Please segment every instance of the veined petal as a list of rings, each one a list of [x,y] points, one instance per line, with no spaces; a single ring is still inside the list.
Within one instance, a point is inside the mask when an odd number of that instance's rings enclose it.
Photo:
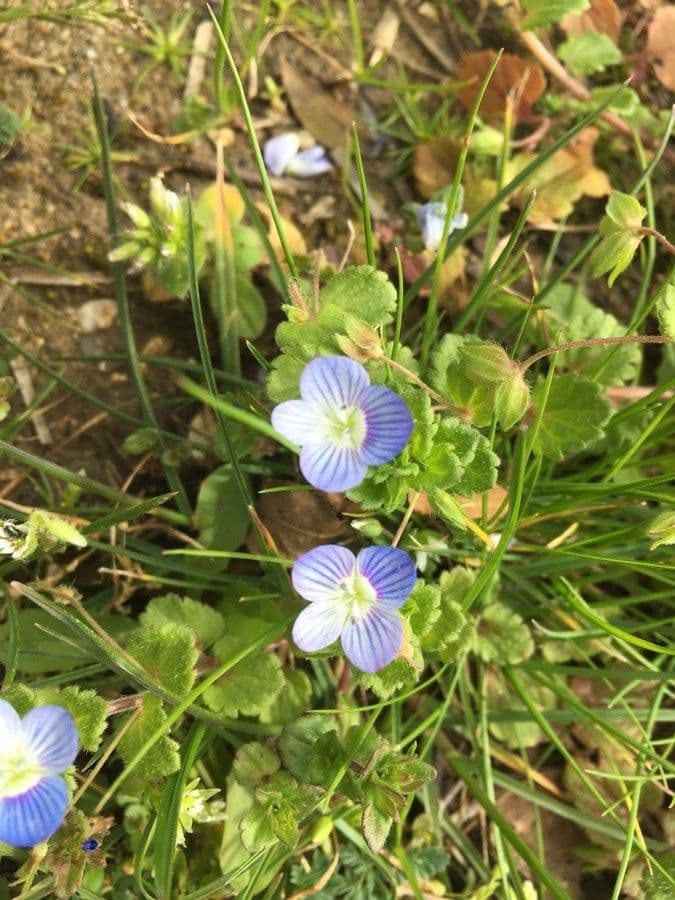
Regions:
[[[360,405],[366,419],[366,434],[359,452],[360,458],[369,465],[381,465],[398,455],[408,442],[413,426],[412,416],[406,403],[398,394],[383,385],[370,385],[361,398]]]
[[[316,444],[306,445],[302,448],[300,455],[300,468],[307,481],[317,489],[325,491],[342,492],[354,487],[361,483],[366,475],[367,465],[359,458],[359,454],[354,449],[347,447],[340,447],[327,441]]]
[[[286,169],[287,174],[299,177],[311,177],[331,171],[333,167],[332,162],[328,159],[325,148],[320,145],[315,145],[296,154],[287,166]]]
[[[16,797],[0,799],[0,841],[16,847],[27,848],[46,840],[56,831],[63,821],[68,803],[68,790],[62,777],[50,776],[40,780],[33,788]]]
[[[403,631],[401,619],[398,613],[384,606],[378,606],[371,609],[364,617],[357,621],[348,620],[342,629],[341,640],[345,654],[352,663],[364,672],[373,673],[384,667],[395,658],[401,644]]]
[[[4,700],[0,699],[0,734],[2,735],[3,743],[10,744],[23,736],[23,730],[20,717],[11,704]]]
[[[299,138],[297,134],[293,133],[286,133],[271,138],[265,143],[263,154],[265,164],[270,173],[276,176],[283,175],[290,162],[294,159],[298,152],[299,148]]]
[[[299,557],[292,568],[291,579],[296,592],[309,602],[330,600],[338,594],[341,583],[353,575],[356,564],[355,556],[348,548],[332,544],[328,544],[316,547]]]
[[[383,546],[371,546],[360,551],[357,557],[357,564],[360,574],[366,578],[375,591],[379,601],[389,607],[396,608],[402,605],[411,593],[416,581],[416,567],[411,557],[404,551],[398,548]]]
[[[56,775],[65,771],[74,762],[79,746],[77,727],[71,715],[64,707],[53,705],[44,705],[32,709],[21,721],[27,745],[41,767],[50,775]]]
[[[278,404],[272,411],[271,418],[272,426],[285,437],[301,446],[307,443],[318,442],[325,438],[327,432],[324,412],[316,404],[303,400],[289,400]]]
[[[306,652],[314,652],[329,646],[337,640],[343,627],[347,611],[345,605],[336,603],[329,600],[323,600],[309,605],[300,613],[294,624],[292,631],[293,640],[300,649]]]
[[[453,217],[450,223],[450,232],[459,229],[465,228],[468,223],[469,219],[467,212],[460,212]]]
[[[331,410],[355,406],[370,383],[369,377],[364,367],[355,361],[343,356],[319,356],[306,365],[300,379],[300,392],[303,399],[321,404]]]

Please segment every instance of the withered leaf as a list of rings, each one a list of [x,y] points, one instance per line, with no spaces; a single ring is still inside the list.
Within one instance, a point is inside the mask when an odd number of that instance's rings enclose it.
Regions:
[[[661,84],[671,91],[675,91],[675,6],[664,6],[656,11],[648,30],[647,44],[645,50],[646,54],[653,64],[655,74]]]
[[[622,23],[622,14],[614,0],[591,0],[591,4],[589,9],[579,14],[569,14],[559,24],[568,35],[575,35],[593,31],[607,34],[615,43],[618,39]]]
[[[289,491],[259,495],[256,506],[261,519],[281,553],[294,559],[318,544],[339,542],[353,533],[332,507],[327,496],[310,491]]]
[[[295,115],[304,128],[321,144],[331,151],[331,155],[339,162],[343,162],[346,137],[351,131],[353,121],[357,118],[356,110],[338,100],[314,79],[301,73],[282,57],[280,61],[281,78],[289,102]]]
[[[557,153],[539,168],[519,191],[510,198],[510,203],[519,208],[525,205],[533,189],[537,189],[537,197],[529,220],[535,224],[551,224],[570,215],[577,200],[582,196],[600,197],[610,193],[611,185],[607,174],[593,164],[593,148],[599,134],[598,129],[590,127],[580,132],[577,138]],[[530,154],[517,154],[507,164],[506,178],[510,180],[535,158]]]
[[[518,106],[514,111],[515,121],[522,121],[530,116],[532,106],[545,90],[546,80],[542,68],[536,63],[505,52],[501,58],[487,88],[479,110],[481,117],[490,123],[503,118],[509,93],[519,98]],[[457,78],[461,81],[473,80],[471,84],[459,90],[458,95],[460,102],[468,112],[471,108],[496,54],[492,49],[465,54],[461,57],[458,65]]]

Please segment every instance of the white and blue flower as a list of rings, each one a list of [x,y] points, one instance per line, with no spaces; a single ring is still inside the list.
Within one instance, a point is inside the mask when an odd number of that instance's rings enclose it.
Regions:
[[[396,657],[402,642],[403,626],[398,610],[411,593],[416,580],[415,564],[408,554],[396,547],[374,546],[361,550],[356,558],[349,549],[338,545],[323,545],[310,550],[295,562],[291,574],[294,588],[310,605],[301,612],[294,624],[292,634],[296,645],[306,653],[324,649],[339,639],[348,660],[364,672],[373,673],[384,667]]]
[[[406,403],[397,393],[382,385],[372,385],[364,367],[356,361],[340,356],[322,356],[313,360],[304,368],[300,380],[300,399],[282,402],[272,411],[272,424],[283,436],[300,446],[300,469],[309,483],[320,490],[340,492],[355,487],[364,479],[368,466],[380,465],[395,458],[408,443],[413,426],[412,416]]]
[[[47,840],[60,826],[67,810],[69,799],[68,789],[62,775],[75,760],[79,745],[77,728],[69,712],[62,706],[48,705],[36,707],[21,718],[8,702],[0,699],[0,841],[15,847],[26,848]]]
[[[428,203],[420,207],[417,213],[418,222],[426,251],[435,252],[439,249],[442,238],[445,220],[447,213],[447,204],[437,201]],[[459,212],[450,220],[449,234],[458,229],[465,228],[468,223],[468,215],[464,212]]]
[[[294,133],[286,133],[269,139],[265,144],[263,153],[265,164],[269,172],[275,176],[290,175],[298,177],[311,177],[322,174],[332,170],[333,166],[324,147],[318,144],[301,151],[299,136]]]

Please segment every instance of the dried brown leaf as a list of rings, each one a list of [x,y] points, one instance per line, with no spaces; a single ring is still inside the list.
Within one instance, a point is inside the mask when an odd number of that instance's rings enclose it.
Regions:
[[[653,65],[655,74],[660,83],[669,90],[675,91],[675,6],[665,6],[657,10],[649,27],[645,52]]]
[[[307,491],[290,491],[258,495],[257,510],[261,519],[281,553],[291,558],[296,558],[319,544],[326,543],[333,543],[343,540],[353,533],[338,516],[325,495]]]
[[[286,60],[282,58],[280,64],[282,82],[290,105],[295,115],[304,128],[313,135],[317,142],[329,149],[333,157],[339,162],[343,161],[346,136],[350,133],[356,113],[353,108],[338,100],[315,80],[299,72]]]
[[[501,58],[485,93],[479,112],[483,119],[493,122],[503,118],[506,106],[507,98],[511,92],[520,99],[514,113],[515,119],[520,122],[530,116],[532,106],[545,90],[546,82],[543,70],[538,64],[515,55],[504,53]],[[461,89],[458,94],[459,100],[468,112],[471,108],[496,54],[494,50],[485,50],[466,54],[460,58],[457,73],[458,80],[463,81],[473,79],[472,83]]]
[[[575,35],[593,31],[607,34],[613,41],[617,41],[620,33],[623,17],[614,0],[591,0],[591,5],[589,9],[579,14],[571,14],[563,18],[560,24],[563,30],[569,35]]]

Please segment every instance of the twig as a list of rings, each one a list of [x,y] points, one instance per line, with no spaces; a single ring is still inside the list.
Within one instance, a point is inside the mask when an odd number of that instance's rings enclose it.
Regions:
[[[651,343],[658,344],[671,343],[671,338],[661,335],[627,335],[629,336],[600,338],[567,342],[545,349],[534,354],[518,365],[520,372],[524,372],[537,362],[547,356],[555,353],[573,349],[619,345],[631,343],[640,343],[644,344]]]
[[[412,496],[405,514],[393,538],[391,545],[393,547],[397,547],[408,525],[421,494],[421,491],[417,491]]]
[[[662,234],[655,229],[646,226],[635,229],[639,234],[653,237],[672,254],[675,255],[675,246]]]
[[[9,362],[26,408],[30,408],[35,396],[35,392],[31,376],[26,362],[23,357],[19,356]],[[38,440],[42,446],[50,445],[52,441],[51,433],[43,414],[41,410],[35,409],[30,415]]]

